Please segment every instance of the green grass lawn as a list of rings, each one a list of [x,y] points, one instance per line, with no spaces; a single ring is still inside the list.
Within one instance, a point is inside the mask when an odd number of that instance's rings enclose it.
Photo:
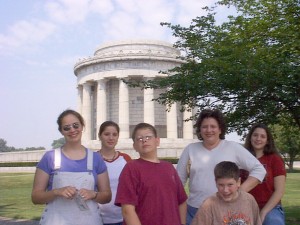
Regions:
[[[33,219],[38,220],[42,212],[44,205],[34,205],[31,201],[31,194],[33,179],[34,174],[30,173],[0,173],[0,216],[18,219]]]
[[[31,193],[33,178],[33,173],[0,173],[0,216],[18,219],[32,219],[37,220],[39,219],[45,205],[34,205],[31,201]],[[286,225],[295,225],[300,224],[300,173],[289,173],[287,176],[286,191],[284,197],[282,201],[284,209],[286,213]]]
[[[284,198],[283,196],[282,202],[286,215],[286,225],[299,225],[300,223],[300,173],[288,173],[287,176],[286,188]]]

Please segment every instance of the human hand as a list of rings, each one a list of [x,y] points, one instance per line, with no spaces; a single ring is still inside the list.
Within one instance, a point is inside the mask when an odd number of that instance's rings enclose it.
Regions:
[[[65,186],[67,187],[64,187],[57,189],[58,195],[67,199],[73,199],[73,198],[76,194],[77,191],[75,187],[69,186]]]
[[[95,198],[96,196],[96,192],[94,190],[90,190],[82,188],[82,190],[81,188],[78,192],[81,197],[85,200],[91,200]]]

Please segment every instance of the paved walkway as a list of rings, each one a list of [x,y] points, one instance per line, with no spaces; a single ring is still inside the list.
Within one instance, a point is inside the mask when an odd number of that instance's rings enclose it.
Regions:
[[[38,225],[39,223],[39,221],[28,220],[20,219],[14,219],[2,217],[0,217],[0,225]]]

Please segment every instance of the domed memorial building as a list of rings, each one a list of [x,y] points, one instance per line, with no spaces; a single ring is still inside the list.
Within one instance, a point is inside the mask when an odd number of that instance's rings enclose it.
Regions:
[[[164,90],[147,89],[143,90],[137,87],[130,87],[122,80],[144,80],[153,79],[165,75],[160,73],[160,71],[165,71],[181,64],[181,60],[177,58],[180,54],[179,50],[175,49],[172,45],[166,42],[149,40],[129,40],[127,41],[119,41],[107,43],[96,49],[93,56],[78,61],[74,67],[74,72],[77,78],[78,92],[78,110],[85,119],[86,125],[83,135],[83,144],[92,149],[100,149],[100,143],[97,136],[100,124],[107,120],[111,120],[119,124],[120,128],[120,136],[117,148],[129,154],[134,158],[138,156],[132,146],[131,133],[135,125],[141,122],[146,122],[155,126],[161,139],[160,148],[158,152],[159,157],[179,157],[184,147],[189,143],[194,142],[193,125],[193,121],[185,122],[183,121],[193,115],[192,112],[180,112],[180,106],[174,103],[168,113],[165,106],[151,100],[158,97]]]

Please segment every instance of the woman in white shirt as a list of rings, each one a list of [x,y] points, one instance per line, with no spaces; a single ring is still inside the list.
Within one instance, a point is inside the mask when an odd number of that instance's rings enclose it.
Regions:
[[[264,168],[259,161],[240,144],[230,141],[224,140],[226,128],[223,114],[217,109],[213,110],[209,109],[205,109],[200,114],[195,125],[198,138],[201,142],[189,144],[184,150],[178,162],[177,169],[180,178],[184,186],[189,177],[189,197],[187,202],[188,206],[187,217],[187,224],[190,224],[199,207],[206,198],[217,192],[214,177],[214,168],[220,161],[230,161],[236,163],[240,169],[244,169],[250,172],[248,179],[241,185],[241,189],[248,192],[263,180],[266,173]]]

